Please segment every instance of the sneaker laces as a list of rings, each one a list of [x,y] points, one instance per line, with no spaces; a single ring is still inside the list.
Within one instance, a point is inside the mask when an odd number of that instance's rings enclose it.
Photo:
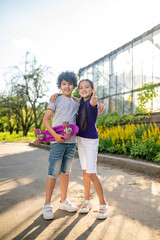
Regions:
[[[105,211],[105,207],[100,207],[99,212],[101,214],[103,214]]]
[[[87,207],[89,203],[90,202],[84,202],[82,206],[82,210],[83,208],[87,208]]]
[[[44,210],[48,212],[52,210],[52,205],[47,204],[47,205],[44,206]]]
[[[67,204],[65,205],[72,206],[72,203],[67,199],[63,201]]]

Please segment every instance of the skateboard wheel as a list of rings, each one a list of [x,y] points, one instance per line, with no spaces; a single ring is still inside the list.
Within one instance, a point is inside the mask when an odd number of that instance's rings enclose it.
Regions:
[[[40,140],[36,140],[36,145],[40,145],[41,143],[41,141]]]
[[[65,122],[63,122],[63,127],[68,127],[69,126],[69,122],[67,121]]]
[[[64,139],[67,139],[71,138],[71,134],[67,133],[65,134],[64,135]]]
[[[34,132],[36,134],[40,134],[40,129],[35,129]]]

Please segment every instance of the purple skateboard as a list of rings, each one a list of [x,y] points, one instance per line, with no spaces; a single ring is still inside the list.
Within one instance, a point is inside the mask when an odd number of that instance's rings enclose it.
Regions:
[[[63,125],[61,125],[54,127],[53,128],[55,132],[61,135],[63,135],[63,139],[68,139],[70,138],[78,132],[79,130],[78,126],[71,124],[68,123],[70,122],[63,122]],[[40,129],[36,129],[34,130],[36,137],[36,145],[40,145],[43,142],[48,142],[55,141],[54,137],[50,134],[48,130],[47,130],[40,132]]]

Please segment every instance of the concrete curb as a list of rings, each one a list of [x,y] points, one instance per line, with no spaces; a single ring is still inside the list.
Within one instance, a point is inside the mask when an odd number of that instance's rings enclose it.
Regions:
[[[108,154],[103,154],[99,153],[98,156],[98,163],[102,163],[107,164],[111,166],[119,167],[120,168],[138,172],[143,173],[150,176],[160,178],[160,165],[153,163],[146,162],[141,160],[136,160],[122,157],[116,156],[112,156]],[[35,143],[30,142],[29,145],[34,147],[38,147],[43,149],[50,150],[50,145],[44,145],[42,144],[37,146]],[[78,151],[76,151],[75,156],[78,157]]]

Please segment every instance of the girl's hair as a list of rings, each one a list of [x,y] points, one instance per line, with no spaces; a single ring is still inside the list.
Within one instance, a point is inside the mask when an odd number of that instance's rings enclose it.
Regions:
[[[85,132],[87,128],[87,106],[85,106],[82,113],[81,126],[82,131]],[[79,82],[78,86],[78,90],[80,87],[80,83],[84,81],[90,82],[89,83],[92,89],[94,89],[94,85],[92,81],[88,79],[83,79]],[[81,103],[85,100],[82,98],[81,97],[80,104],[78,112],[78,119],[79,121],[79,116],[82,106],[82,104]],[[90,97],[94,94],[92,93]]]
[[[61,86],[62,81],[65,80],[65,81],[73,83],[74,89],[77,85],[77,77],[75,73],[73,72],[65,71],[67,72],[60,72],[62,73],[58,76],[57,83],[57,87],[60,88]]]

